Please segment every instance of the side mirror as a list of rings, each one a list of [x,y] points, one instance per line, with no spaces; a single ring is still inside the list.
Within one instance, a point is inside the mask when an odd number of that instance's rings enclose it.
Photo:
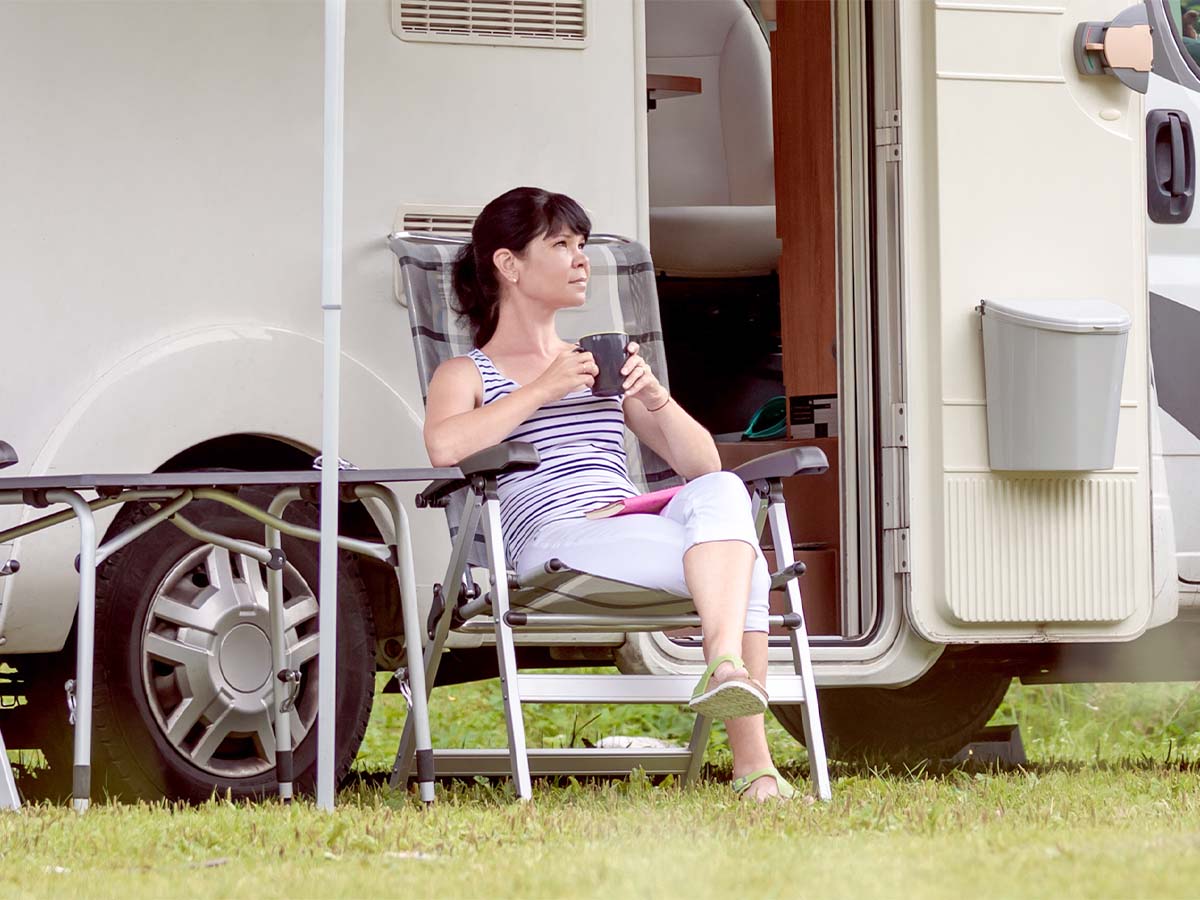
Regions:
[[[1143,94],[1148,90],[1150,73],[1153,63],[1153,38],[1146,7],[1140,3],[1123,11],[1109,22],[1082,22],[1076,28],[1073,48],[1076,65],[1080,73],[1086,75],[1113,75],[1130,89]]]

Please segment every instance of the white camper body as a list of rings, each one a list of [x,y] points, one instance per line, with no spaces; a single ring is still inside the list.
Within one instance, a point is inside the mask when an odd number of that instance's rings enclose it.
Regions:
[[[813,656],[821,685],[889,689],[914,683],[948,652],[999,677],[1096,677],[1111,648],[1187,631],[1197,588],[1180,593],[1175,568],[1200,581],[1200,507],[1195,500],[1200,445],[1186,420],[1160,414],[1150,377],[1151,290],[1200,310],[1200,252],[1195,222],[1151,227],[1147,254],[1145,100],[1111,76],[1081,76],[1071,53],[1077,23],[1112,20],[1129,0],[1068,0],[1059,3],[834,3],[841,481],[840,631],[815,641]],[[3,436],[22,456],[13,474],[305,465],[320,445],[321,11],[319,3],[45,3],[0,5],[0,77],[11,87],[1,106],[10,144],[0,176],[8,213],[0,227],[5,390]],[[422,411],[406,314],[385,237],[393,229],[462,229],[485,201],[514,184],[537,184],[577,197],[600,230],[651,242],[652,175],[647,86],[647,29],[655,28],[656,0],[562,0],[559,36],[423,35],[405,25],[400,0],[351,0],[347,29],[345,235],[341,455],[362,467],[423,465]],[[990,468],[979,303],[998,300],[1102,299],[1131,319],[1121,378],[1114,464],[1103,471],[1005,472]],[[10,660],[57,653],[68,639],[75,607],[74,534],[57,528],[0,550],[22,562],[21,576],[0,579],[0,648]],[[699,645],[658,635],[602,637],[624,668],[685,672],[700,661]],[[412,518],[422,604],[427,604],[450,548],[442,520],[403,497]],[[1178,43],[1158,43],[1179,55],[1175,81],[1155,69],[1152,102],[1200,110]],[[378,665],[396,665],[400,634],[377,612]],[[699,29],[731,3],[690,2]],[[744,6],[766,32],[774,3]],[[396,586],[367,578],[381,610]],[[597,650],[560,646],[554,659],[586,659]],[[0,507],[0,525],[15,524],[22,512]],[[704,78],[727,77],[697,54]],[[1153,282],[1159,256],[1171,269]],[[458,636],[460,651],[482,638]]]

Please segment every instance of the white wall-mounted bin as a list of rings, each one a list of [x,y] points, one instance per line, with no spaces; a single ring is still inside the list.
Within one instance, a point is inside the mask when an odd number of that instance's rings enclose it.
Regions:
[[[1113,466],[1123,372],[1131,316],[1121,307],[1103,300],[986,300],[978,307],[982,315],[990,467],[994,470],[1050,471],[1107,469]]]

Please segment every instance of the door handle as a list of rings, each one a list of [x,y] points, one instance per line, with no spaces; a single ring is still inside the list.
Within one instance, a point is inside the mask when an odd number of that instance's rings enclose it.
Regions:
[[[1147,115],[1147,179],[1149,217],[1159,224],[1175,224],[1187,221],[1193,209],[1195,194],[1196,153],[1191,123],[1186,111],[1170,109],[1155,109]]]
[[[1180,118],[1175,115],[1169,115],[1171,143],[1171,193],[1173,197],[1179,197],[1183,195],[1186,189],[1185,162],[1184,128]]]

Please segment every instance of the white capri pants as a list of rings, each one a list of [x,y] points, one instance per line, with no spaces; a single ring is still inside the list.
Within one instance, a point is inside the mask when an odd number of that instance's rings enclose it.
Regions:
[[[542,527],[523,549],[516,563],[517,575],[523,579],[542,571],[545,563],[555,557],[568,566],[598,576],[623,581],[685,597],[691,596],[684,578],[683,555],[698,543],[735,540],[747,543],[755,550],[745,631],[768,632],[768,601],[770,577],[754,525],[751,499],[743,482],[729,471],[706,474],[686,484],[658,515],[634,514],[595,520],[578,518],[551,522]]]

